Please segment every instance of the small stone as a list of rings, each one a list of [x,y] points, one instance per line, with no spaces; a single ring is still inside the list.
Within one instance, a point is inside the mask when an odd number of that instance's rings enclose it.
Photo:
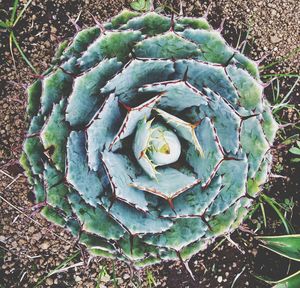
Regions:
[[[46,279],[46,284],[49,286],[53,285],[54,283],[53,279],[49,278]]]
[[[57,32],[57,28],[53,26],[51,26],[51,33],[55,34]]]
[[[45,242],[41,244],[41,249],[46,250],[50,247],[50,243],[49,242]]]
[[[123,275],[123,279],[126,280],[130,278],[130,275],[126,273],[126,274]]]
[[[270,39],[271,43],[276,44],[274,43],[279,43],[281,40],[278,36],[274,35],[275,36],[270,36]]]
[[[81,277],[77,276],[76,277],[75,275],[74,280],[77,282],[81,281]]]
[[[110,281],[110,275],[107,274],[105,275],[101,278],[101,282],[102,282],[106,283]]]
[[[218,276],[217,280],[219,284],[220,283],[221,283],[223,279],[222,280],[222,276]]]

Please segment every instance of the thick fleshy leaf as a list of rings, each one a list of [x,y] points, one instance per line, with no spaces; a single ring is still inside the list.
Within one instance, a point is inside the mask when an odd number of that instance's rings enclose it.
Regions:
[[[187,261],[194,255],[203,250],[210,244],[211,240],[209,239],[202,239],[204,240],[197,241],[187,246],[182,248],[179,252],[181,260],[183,261]]]
[[[172,225],[172,221],[165,219],[160,219],[151,214],[140,211],[125,203],[120,201],[116,201],[112,206],[109,211],[110,215],[120,223],[133,235],[137,234],[156,233],[161,233],[169,229]]]
[[[168,200],[174,198],[187,190],[200,182],[201,181],[194,177],[186,175],[177,170],[173,168],[167,167],[162,167],[157,169],[157,174],[155,179],[152,179],[146,175],[138,176],[130,185],[140,190],[146,191]]]
[[[156,111],[163,119],[167,124],[173,128],[178,136],[181,137],[189,142],[193,144],[199,155],[203,155],[203,150],[196,135],[195,130],[196,126],[190,123],[184,121],[177,117],[162,110],[157,108]]]
[[[122,117],[117,97],[112,93],[105,101],[102,106],[98,112],[87,130],[88,156],[89,167],[96,172],[98,170],[100,165],[102,165],[100,158],[100,153],[106,148],[108,148],[117,133],[119,128],[122,123],[123,117]]]
[[[56,208],[60,209],[66,213],[66,215],[70,215],[71,213],[71,208],[67,198],[67,196],[69,193],[69,189],[65,184],[63,179],[64,175],[55,168],[49,163],[45,161],[44,168],[45,168],[44,172],[44,176],[47,195],[47,203]]]
[[[36,177],[35,176],[33,185],[35,198],[35,203],[37,203],[37,204],[45,201],[46,199],[46,190],[43,184],[39,178]]]
[[[36,116],[33,116],[29,127],[28,130],[28,135],[32,135],[40,132],[45,122],[45,116],[41,114],[37,114]]]
[[[217,174],[222,177],[222,189],[209,208],[206,213],[211,216],[218,214],[223,212],[241,197],[246,194],[247,169],[247,162],[246,158],[239,160],[227,160],[223,161],[218,170]]]
[[[121,127],[120,128],[117,134],[114,138],[109,148],[114,150],[113,148],[114,146],[118,141],[123,139],[129,136],[136,130],[138,122],[143,119],[147,119],[149,118],[151,113],[154,106],[159,100],[162,97],[159,95],[149,100],[138,106],[133,108],[129,108],[129,111],[126,116]]]
[[[221,144],[224,150],[228,153],[236,154],[239,147],[239,130],[241,119],[233,109],[225,102],[223,98],[212,91],[208,89],[205,89],[205,92],[209,99],[209,103],[207,106],[203,106],[199,107],[199,113],[203,118],[206,117],[212,120],[218,136]],[[228,135],[232,135],[229,138]]]
[[[92,206],[96,206],[99,201],[101,196],[108,188],[108,184],[104,171],[100,171],[103,173],[102,178],[98,177],[97,173],[89,169],[88,162],[86,147],[85,148],[86,141],[84,132],[80,132],[72,131],[68,139],[67,148],[67,159],[68,167],[66,175],[67,179],[72,186],[76,189],[85,201]]]
[[[237,212],[240,207],[241,207],[241,203],[237,202],[234,205],[230,206],[230,208],[226,210],[226,211],[211,218],[206,218],[207,221],[211,228],[211,229],[207,231],[206,237],[217,237],[221,235],[223,235],[229,232],[230,230],[231,225],[234,223],[237,216]]]
[[[216,93],[217,93],[226,99],[232,104],[236,106],[238,98],[238,95],[235,88],[227,76],[223,67],[218,65],[209,64],[194,60],[178,60],[175,64],[175,68],[176,72],[174,77],[177,79],[182,79],[187,78],[187,81],[201,91],[205,87],[209,88]],[[218,79],[217,81],[213,79]]]
[[[44,153],[44,149],[39,137],[35,136],[36,137],[30,137],[25,140],[23,147],[25,153],[26,153],[30,166],[32,169],[33,174],[41,174],[43,170],[43,160],[45,157]]]
[[[149,60],[145,61],[139,60],[133,60],[130,64],[123,69],[122,72],[117,75],[105,85],[101,91],[103,93],[109,93],[113,91],[119,97],[120,101],[130,106],[135,105],[140,101],[137,99],[138,93],[138,88],[145,84],[147,84],[159,81],[163,81],[168,80],[169,76],[174,72],[174,65],[172,61],[168,60]]]
[[[210,30],[211,28],[209,24],[205,18],[188,17],[185,17],[177,19],[177,21],[175,25],[175,31],[181,31],[187,28],[198,29]]]
[[[124,61],[128,60],[130,54],[135,43],[141,40],[141,33],[138,31],[115,31],[111,32],[107,32],[103,34],[92,44],[88,48],[78,60],[81,71],[84,71],[92,67],[105,59],[115,58],[119,61],[125,62]]]
[[[27,91],[28,97],[28,102],[26,111],[30,117],[32,117],[37,114],[40,107],[40,99],[42,91],[42,81],[40,80],[35,81],[32,85],[28,87]]]
[[[176,59],[185,58],[192,58],[201,55],[201,52],[197,45],[180,37],[173,32],[168,32],[168,33],[146,39],[140,42],[134,46],[134,56],[142,58],[172,58]]]
[[[62,227],[64,226],[66,222],[63,216],[58,213],[53,207],[49,206],[45,206],[41,211],[41,215],[48,219],[51,223],[52,222],[57,225]]]
[[[24,170],[25,174],[28,179],[28,182],[31,184],[33,184],[33,175],[30,164],[28,160],[28,158],[25,152],[22,152],[21,156],[19,161],[21,165]]]
[[[113,29],[117,29],[118,28],[122,25],[126,24],[129,20],[140,15],[138,12],[129,10],[128,9],[124,9],[121,13],[111,19],[111,24]]]
[[[44,78],[42,82],[41,106],[41,111],[43,115],[50,113],[52,109],[53,104],[60,102],[60,100],[67,97],[71,92],[73,80],[72,76],[66,73],[61,69],[58,68],[57,70]]]
[[[197,240],[203,236],[208,228],[206,224],[199,218],[186,218],[182,219],[176,219],[176,220],[170,229],[164,232],[159,235],[144,237],[144,241],[147,243],[152,244],[156,246],[166,247],[174,249],[178,251],[187,245]]]
[[[256,79],[260,78],[259,77],[259,73],[258,64],[248,58],[244,55],[238,52],[236,52],[233,59],[237,61],[236,66],[237,64],[237,67],[246,69],[250,75]]]
[[[209,31],[202,29],[203,30],[186,29],[180,34],[187,39],[191,40],[195,43],[198,43],[199,47],[202,52],[202,57],[199,57],[199,59],[210,62],[215,63],[226,64],[234,56],[234,52],[226,43],[224,39],[219,32],[215,31]]]
[[[134,188],[129,185],[136,176],[141,173],[140,168],[135,165],[126,155],[110,152],[106,150],[102,153],[102,160],[105,165],[107,172],[112,188],[113,192],[115,196],[123,201],[127,202],[142,210],[147,211],[147,202],[145,198],[145,193]]]
[[[159,108],[170,113],[176,113],[180,112],[185,109],[194,106],[207,105],[207,99],[205,95],[193,87],[188,83],[184,81],[175,80],[175,81],[160,82],[147,85],[145,85],[139,89],[139,92],[152,93],[163,93],[157,106]]]
[[[95,67],[81,76],[75,79],[74,84],[73,91],[68,100],[68,103],[66,111],[66,120],[74,127],[86,125],[90,121],[94,114],[99,108],[104,100],[104,96],[100,94],[100,90],[111,77],[117,73],[122,66],[121,62],[118,62],[116,58],[113,58],[108,60],[104,60],[99,64]]]
[[[279,127],[278,123],[276,122],[274,118],[270,107],[266,100],[264,102],[264,111],[262,114],[263,121],[262,122],[262,127],[267,139],[270,143],[273,143],[275,139],[276,133]]]
[[[93,250],[92,253],[94,252],[98,252],[94,250],[98,249],[104,252],[109,253],[116,254],[115,247],[104,238],[99,236],[97,236],[94,234],[89,233],[85,232],[81,232],[79,241],[89,248]]]
[[[119,241],[118,242],[118,246],[120,246],[124,254],[130,259],[134,261],[144,259],[146,255],[152,254],[154,257],[157,253],[157,247],[150,245],[146,244],[141,238],[132,236],[131,236],[127,234]]]
[[[205,189],[201,187],[201,183],[195,186],[181,194],[173,200],[173,204],[174,208],[172,209],[168,203],[161,201],[160,202],[157,209],[160,211],[160,217],[186,217],[188,218],[193,216],[197,217],[201,217],[209,206],[220,192],[222,187],[222,179],[220,176],[216,176],[211,182],[211,184]]]
[[[132,146],[135,157],[139,164],[145,172],[150,178],[155,178],[156,172],[155,166],[151,161],[147,155],[146,150],[148,146],[151,134],[151,124],[152,120],[148,121],[144,118],[144,119],[140,120],[137,126],[133,143],[133,146]]]
[[[67,137],[69,133],[67,124],[65,121],[65,114],[64,116],[66,99],[64,99],[59,102],[60,103],[53,106],[53,110],[46,123],[46,124],[41,132],[41,137],[43,144],[45,150],[48,150],[48,153],[51,159],[58,170],[64,172],[65,168],[65,163],[66,147]]]
[[[242,122],[242,126],[240,134],[241,134],[240,138],[242,150],[248,155],[249,171],[248,176],[253,177],[255,172],[257,171],[264,156],[270,147],[265,137],[261,126],[259,121],[256,117],[252,117],[247,119]]]
[[[262,187],[261,186],[266,182],[270,168],[270,163],[269,163],[268,159],[264,159],[261,164],[258,170],[253,178],[248,179],[247,188],[247,192],[250,196],[255,197],[262,189]]]
[[[171,26],[171,22],[170,18],[160,15],[154,12],[151,12],[144,15],[137,17],[134,18],[130,20],[124,25],[120,27],[120,28],[124,30],[127,29],[139,30],[140,31],[144,34],[151,36],[159,34],[165,32],[169,30]]]
[[[239,97],[238,102],[244,107],[248,110],[253,110],[261,112],[262,108],[262,95],[263,87],[253,78],[249,74],[249,73],[242,69],[236,67],[230,64],[226,69],[226,70],[235,87],[237,88]]]
[[[111,218],[103,208],[97,207],[97,208],[86,205],[78,194],[73,193],[68,197],[72,205],[72,209],[77,216],[81,222],[83,226],[81,227],[86,231],[92,233],[105,238],[109,240],[111,239],[116,240],[123,236],[125,231],[116,221]]]
[[[200,155],[193,145],[189,145],[189,146],[186,152],[186,159],[189,164],[197,175],[198,179],[202,179],[202,185],[206,185],[209,180],[211,175],[215,173],[219,163],[223,159],[223,155],[220,149],[214,133],[213,126],[209,118],[204,118],[200,124],[200,125],[196,127],[195,132],[197,138],[202,148],[203,152],[203,156]]]
[[[89,27],[91,28],[84,29],[78,32],[75,36],[70,46],[66,48],[62,56],[63,59],[72,57],[73,56],[78,56],[82,52],[87,49],[87,48],[100,34],[100,28],[98,27]]]

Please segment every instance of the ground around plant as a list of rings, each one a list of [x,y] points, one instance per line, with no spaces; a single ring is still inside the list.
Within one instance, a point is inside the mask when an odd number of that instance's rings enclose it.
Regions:
[[[239,287],[263,288],[268,286],[254,277],[254,275],[265,275],[273,279],[281,278],[300,268],[294,264],[290,267],[288,261],[261,248],[253,233],[260,235],[276,235],[286,233],[282,224],[274,211],[265,203],[266,221],[265,225],[259,208],[229,239],[220,238],[205,251],[193,257],[190,261],[190,267],[195,277],[194,281],[180,262],[164,263],[135,272],[122,262],[97,258],[90,258],[75,242],[69,233],[58,227],[53,226],[32,209],[34,198],[31,188],[23,174],[18,162],[28,123],[26,116],[26,88],[37,76],[23,60],[15,47],[13,50],[15,66],[10,52],[7,32],[0,32],[0,239],[0,288],[23,287],[165,287],[171,288],[204,287],[222,288]],[[208,19],[216,29],[225,19],[223,34],[231,46],[236,46],[240,34],[243,41],[246,37],[245,53],[265,66],[275,62],[279,63],[263,70],[261,75],[272,74],[300,74],[300,54],[289,55],[300,46],[300,3],[296,0],[229,0],[218,0],[213,2],[208,12]],[[121,11],[125,7],[129,8],[130,1],[106,0],[33,0],[15,29],[18,41],[33,65],[39,73],[43,72],[49,65],[59,42],[70,37],[76,33],[76,25],[83,27],[94,25],[93,15],[100,21],[104,21]],[[292,163],[293,156],[289,151],[292,144],[285,141],[291,136],[299,134],[299,125],[291,125],[279,130],[273,150],[274,159],[273,174],[285,176],[282,178],[272,177],[263,192],[284,205],[286,215],[296,232],[300,233],[299,217],[300,213],[299,163]],[[290,96],[290,104],[295,106],[282,109],[276,116],[282,125],[299,122],[300,89],[298,85]],[[208,1],[182,0],[184,15],[193,16],[201,16],[208,10]],[[296,77],[279,77],[282,98],[296,82]],[[4,18],[12,5],[13,0],[0,0],[0,19]],[[155,1],[156,8],[166,4],[179,12],[179,3],[175,1]],[[266,88],[266,96],[272,104],[272,85]],[[273,77],[264,77],[265,82]],[[22,0],[20,7],[28,1]]]

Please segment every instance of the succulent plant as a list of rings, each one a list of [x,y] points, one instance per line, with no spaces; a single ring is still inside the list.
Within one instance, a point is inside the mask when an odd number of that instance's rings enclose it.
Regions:
[[[273,143],[277,127],[268,103],[263,96],[263,84],[259,79],[258,65],[228,45],[219,32],[213,29],[204,18],[178,17],[168,17],[152,12],[141,14],[126,9],[109,22],[79,31],[69,44],[63,43],[51,67],[28,90],[28,114],[31,120],[21,160],[29,181],[33,185],[37,206],[42,207],[41,213],[49,220],[68,229],[92,254],[121,259],[137,266],[143,266],[166,260],[180,259],[185,262],[194,254],[204,249],[218,236],[230,233],[240,225],[260,190],[260,186],[267,181],[271,163],[270,147]]]

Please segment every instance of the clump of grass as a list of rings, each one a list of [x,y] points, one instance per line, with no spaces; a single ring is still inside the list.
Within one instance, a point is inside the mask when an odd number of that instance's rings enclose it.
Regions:
[[[16,69],[16,63],[13,51],[13,47],[15,46],[19,52],[21,56],[26,63],[32,70],[35,74],[38,74],[37,71],[31,63],[25,54],[18,42],[15,33],[15,28],[18,23],[29,6],[33,0],[29,0],[24,6],[18,14],[17,13],[17,9],[19,4],[19,0],[14,0],[10,17],[9,17],[7,13],[8,18],[4,21],[0,19],[0,29],[4,30],[4,32],[8,33],[8,37],[10,53],[15,67]]]

